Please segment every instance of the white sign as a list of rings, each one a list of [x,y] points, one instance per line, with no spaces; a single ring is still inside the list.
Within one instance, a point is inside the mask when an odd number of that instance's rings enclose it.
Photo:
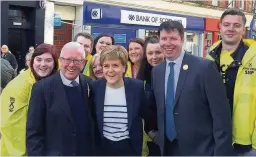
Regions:
[[[157,14],[147,13],[132,11],[125,10],[121,10],[121,16],[120,23],[130,24],[141,25],[156,26],[160,26],[161,23],[169,20],[178,21],[180,21],[183,25],[185,29],[186,27],[186,18],[182,17],[170,16]]]
[[[13,22],[13,25],[20,26],[23,24],[20,22]]]
[[[102,9],[98,8],[94,8],[96,9],[92,9],[91,14],[91,18],[94,19],[101,19],[102,17]]]

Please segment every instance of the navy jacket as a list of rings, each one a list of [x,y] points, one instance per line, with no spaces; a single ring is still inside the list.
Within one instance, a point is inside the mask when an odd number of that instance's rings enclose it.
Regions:
[[[220,156],[233,155],[232,146],[231,117],[231,113],[224,85],[222,81],[215,65],[212,61],[197,57],[189,54],[185,54],[183,60],[180,71],[179,78],[176,90],[174,109],[174,119],[176,128],[178,144],[181,156],[211,156],[215,155]],[[158,134],[156,138],[163,154],[164,150],[165,132],[165,78],[166,62],[164,62],[153,68],[152,77],[153,84],[152,85],[157,106],[157,116]]]
[[[138,156],[141,156],[142,149],[143,133],[142,122],[142,118],[146,121],[150,121],[151,111],[150,111],[145,99],[144,86],[142,81],[129,78],[124,78],[124,83],[126,98],[127,105],[128,121],[128,128],[129,132],[130,140],[132,144],[133,148]],[[97,150],[99,150],[101,146],[101,141],[103,138],[103,122],[104,104],[106,85],[106,80],[98,80],[91,83],[91,87],[92,91],[91,93],[92,101],[94,108],[95,115],[97,120],[97,128],[98,136],[96,135],[98,137],[99,137],[96,142],[97,142]]]
[[[28,114],[26,133],[26,141],[27,151],[29,156],[72,156],[76,155],[77,150],[76,135],[76,129],[74,119],[71,112],[68,102],[63,84],[59,72],[49,77],[37,82],[33,87],[30,101],[29,105]],[[88,150],[90,154],[88,155],[93,155],[94,151],[95,132],[94,127],[95,125],[92,118],[91,112],[90,111],[86,118],[89,124],[88,131],[90,135],[90,139],[87,139],[91,142],[91,146],[83,148]],[[90,105],[88,94],[89,84],[90,80],[85,76],[80,74],[80,80],[79,80],[84,98],[84,105]]]

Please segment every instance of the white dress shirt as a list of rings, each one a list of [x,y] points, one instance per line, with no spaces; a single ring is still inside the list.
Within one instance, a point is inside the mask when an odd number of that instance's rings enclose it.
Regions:
[[[181,67],[185,52],[183,51],[177,59],[173,61],[168,60],[167,58],[166,60],[166,64],[165,79],[165,98],[166,100],[167,89],[167,85],[168,79],[170,72],[170,68],[169,63],[173,62],[174,64],[175,62],[174,67],[174,95],[176,94],[176,90],[179,77]]]
[[[72,87],[74,86],[70,83],[74,80],[70,80],[66,79],[61,70],[60,69],[60,73],[61,79],[64,85],[71,87]],[[79,74],[75,80],[79,85]]]

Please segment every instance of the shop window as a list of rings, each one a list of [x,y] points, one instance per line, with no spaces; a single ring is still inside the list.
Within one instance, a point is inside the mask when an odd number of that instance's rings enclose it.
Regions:
[[[240,9],[244,10],[244,2],[245,4],[244,0],[240,0]]]
[[[186,38],[185,38],[186,40],[183,46],[183,49],[187,52],[196,56],[200,56],[200,50],[199,46],[200,38],[200,34],[191,32],[186,32],[185,35],[186,33]]]
[[[54,40],[58,41],[62,41],[66,38],[64,36],[60,35],[56,36],[54,36]]]
[[[29,17],[31,16],[29,16],[31,13],[31,9],[26,7],[22,7],[14,6],[10,5],[9,7],[8,14],[8,18],[12,20],[15,20],[21,22],[26,22],[30,20]]]
[[[155,35],[158,36],[158,31],[154,30],[145,30],[145,37],[151,36]]]
[[[222,40],[221,34],[219,32],[218,35],[218,40]]]

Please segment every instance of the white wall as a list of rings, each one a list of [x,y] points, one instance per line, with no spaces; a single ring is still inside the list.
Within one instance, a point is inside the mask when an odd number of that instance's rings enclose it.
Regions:
[[[84,0],[49,0],[52,2],[59,3],[57,4],[71,5],[75,6],[78,5],[83,5]]]
[[[83,6],[76,6],[75,19],[75,24],[73,28],[73,33],[72,40],[74,36],[78,33],[83,31]]]
[[[88,2],[101,3],[122,6],[126,7],[142,9],[148,10],[159,11],[163,12],[180,14],[185,15],[201,17],[216,18],[220,18],[220,17],[223,12],[223,10],[213,9],[209,8],[205,8],[194,6],[183,4],[167,2],[163,0],[84,0]],[[252,14],[244,13],[246,14],[247,22],[246,26],[249,26],[253,16]]]
[[[53,24],[54,12],[54,3],[52,2],[48,2],[46,3],[45,18],[45,22],[44,37],[44,43],[53,44],[54,28]]]
[[[76,17],[75,6],[61,6],[57,4],[55,4],[54,8],[54,12],[60,15],[62,19],[63,20],[67,20],[74,21]]]

